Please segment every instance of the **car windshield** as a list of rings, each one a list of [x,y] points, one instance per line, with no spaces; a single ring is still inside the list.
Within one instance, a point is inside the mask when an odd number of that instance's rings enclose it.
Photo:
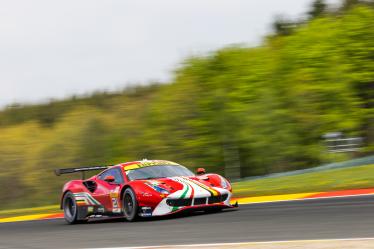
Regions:
[[[156,166],[152,166],[135,169],[126,171],[127,177],[131,180],[147,179],[162,178],[168,177],[183,176],[194,176],[194,174],[189,170],[185,167],[180,165],[158,165]]]

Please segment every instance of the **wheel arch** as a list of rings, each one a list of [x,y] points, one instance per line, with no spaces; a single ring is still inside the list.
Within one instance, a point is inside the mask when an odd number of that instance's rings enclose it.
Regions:
[[[73,193],[72,192],[70,189],[68,189],[64,191],[61,197],[60,202],[60,209],[63,209],[63,202],[65,195],[69,192]]]
[[[123,186],[123,187],[120,194],[120,200],[124,199],[123,198],[124,192],[127,190],[125,189],[131,188],[135,194],[136,196],[136,192],[133,187],[127,184],[128,185]]]

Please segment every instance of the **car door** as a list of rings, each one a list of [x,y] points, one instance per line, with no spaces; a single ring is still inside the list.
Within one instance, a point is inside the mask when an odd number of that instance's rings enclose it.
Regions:
[[[97,187],[93,194],[94,198],[100,202],[104,207],[106,212],[121,213],[120,202],[120,192],[121,188],[124,183],[124,179],[121,170],[117,167],[111,168],[105,171],[98,175],[96,181]],[[112,182],[107,182],[108,176],[112,176],[115,180]]]

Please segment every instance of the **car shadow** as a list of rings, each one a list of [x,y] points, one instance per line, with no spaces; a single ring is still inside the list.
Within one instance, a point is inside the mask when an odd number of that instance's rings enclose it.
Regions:
[[[185,211],[173,214],[162,216],[149,217],[143,218],[144,217],[140,217],[133,223],[153,222],[176,219],[183,219],[198,216],[206,216],[234,212],[238,210],[237,208],[232,208],[234,209],[228,209],[217,211],[207,211],[209,212],[203,210],[195,211]],[[121,217],[103,217],[101,218],[92,218],[86,223],[79,224],[77,225],[96,224],[112,223],[123,222],[128,222],[125,218]]]

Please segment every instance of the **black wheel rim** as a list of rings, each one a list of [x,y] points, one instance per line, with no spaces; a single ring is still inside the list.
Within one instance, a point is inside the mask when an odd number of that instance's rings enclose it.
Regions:
[[[66,198],[64,207],[65,215],[70,218],[74,217],[76,209],[75,202],[71,199],[73,198]]]
[[[127,216],[131,216],[133,212],[134,206],[133,200],[131,196],[132,195],[126,194],[125,197],[125,213]]]

